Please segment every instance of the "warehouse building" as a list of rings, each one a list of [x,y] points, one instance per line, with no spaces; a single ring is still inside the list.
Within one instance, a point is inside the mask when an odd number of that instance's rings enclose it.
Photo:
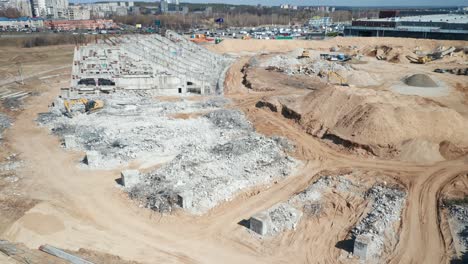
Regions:
[[[439,14],[435,15],[414,16],[404,17],[388,17],[388,15],[380,15],[381,18],[369,19],[362,19],[353,21],[351,26],[346,26],[344,32],[346,36],[384,37],[404,37],[413,38],[436,39],[463,40],[468,40],[468,15],[462,14]]]

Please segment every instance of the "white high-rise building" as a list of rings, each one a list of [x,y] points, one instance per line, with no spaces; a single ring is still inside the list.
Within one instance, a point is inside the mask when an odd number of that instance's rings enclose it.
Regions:
[[[69,4],[68,0],[45,0],[46,8],[46,16],[47,18],[56,19],[60,19],[67,18],[68,16],[68,8]]]
[[[32,6],[32,11],[33,15],[37,17],[41,17],[55,19],[67,18],[68,14],[68,8],[69,4],[68,0],[31,0]]]

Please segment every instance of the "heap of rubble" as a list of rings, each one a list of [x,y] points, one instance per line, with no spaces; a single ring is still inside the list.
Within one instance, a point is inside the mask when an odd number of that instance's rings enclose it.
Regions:
[[[457,229],[455,233],[457,234],[460,244],[466,249],[468,249],[468,204],[454,204],[449,206],[449,211],[452,218],[457,224],[457,226],[451,228],[455,228]]]
[[[40,115],[38,122],[50,128],[52,132],[62,138],[67,149],[87,151],[87,157],[82,166],[101,169],[127,165],[130,160],[137,160],[143,163],[162,164],[158,169],[147,174],[140,175],[140,181],[131,188],[126,188],[132,198],[140,201],[141,205],[157,211],[168,212],[175,207],[182,207],[193,214],[201,214],[214,207],[219,203],[230,199],[242,189],[268,183],[279,177],[284,177],[290,174],[296,162],[285,153],[285,149],[290,149],[290,144],[281,138],[269,138],[256,133],[250,123],[240,111],[221,108],[228,102],[219,96],[202,101],[194,101],[182,100],[174,102],[157,101],[139,93],[125,92],[118,92],[107,95],[90,97],[104,101],[104,108],[97,112],[89,114],[76,112],[71,119],[64,115],[65,111],[62,100],[57,99],[48,113]],[[187,119],[172,117],[182,113],[206,113],[195,118]]]
[[[392,232],[392,225],[400,219],[401,212],[403,208],[406,195],[403,190],[386,186],[381,184],[376,184],[366,192],[365,198],[370,201],[371,205],[370,210],[351,231],[352,236],[355,240],[360,237],[364,237],[368,240],[366,258],[371,258],[378,257],[382,252],[385,242],[385,238],[386,232]]]

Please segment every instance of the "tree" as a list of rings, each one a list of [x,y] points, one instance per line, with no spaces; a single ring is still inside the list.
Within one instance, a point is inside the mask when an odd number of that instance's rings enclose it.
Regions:
[[[1,10],[0,11],[0,17],[15,18],[17,18],[21,16],[21,15],[20,11],[15,8],[12,8],[11,7]]]

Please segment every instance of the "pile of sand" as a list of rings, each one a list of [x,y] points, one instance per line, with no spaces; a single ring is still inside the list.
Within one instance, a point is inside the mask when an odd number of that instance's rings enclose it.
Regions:
[[[346,76],[346,77],[348,84],[353,85],[357,87],[361,87],[376,86],[381,84],[381,80],[379,78],[376,74],[369,73],[365,71],[353,71],[352,73]]]
[[[419,142],[423,142],[427,149],[435,149],[438,144],[444,141],[448,141],[458,146],[468,146],[468,138],[465,133],[468,129],[468,121],[457,112],[451,109],[441,106],[433,101],[419,97],[402,96],[391,92],[349,87],[330,87],[311,92],[306,96],[289,100],[279,99],[282,109],[277,112],[282,112],[285,117],[294,119],[311,135],[328,140],[342,147],[360,152],[364,151],[377,156],[388,158],[408,157],[413,161],[417,155],[411,155],[413,146],[420,146]],[[425,161],[439,160],[441,156],[432,153],[429,157],[424,157]]]
[[[421,87],[438,87],[437,83],[428,76],[424,74],[415,74],[406,78],[405,77],[404,83],[408,85],[408,86]]]

